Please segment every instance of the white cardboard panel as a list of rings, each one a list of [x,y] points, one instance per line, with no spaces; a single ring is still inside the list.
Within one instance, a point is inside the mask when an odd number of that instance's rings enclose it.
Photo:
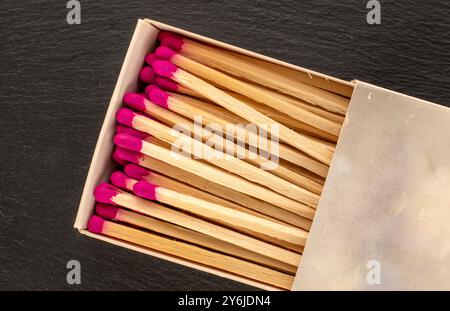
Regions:
[[[292,290],[450,290],[450,109],[358,81],[355,89],[327,180]],[[380,284],[372,284],[374,274],[370,273],[378,262],[380,270]]]

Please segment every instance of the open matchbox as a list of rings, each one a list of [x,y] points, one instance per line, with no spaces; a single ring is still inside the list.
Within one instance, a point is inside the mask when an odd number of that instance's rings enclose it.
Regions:
[[[93,192],[96,185],[106,180],[116,166],[111,157],[115,123],[114,115],[121,105],[123,95],[138,89],[138,73],[143,64],[144,56],[154,48],[159,30],[166,30],[201,42],[288,67],[301,72],[305,82],[352,99],[350,103],[312,226],[293,285],[291,290],[450,290],[450,109],[359,81],[347,82],[273,59],[201,36],[152,20],[145,19],[138,22],[122,67],[98,140],[82,196],[75,225],[81,233],[107,242],[267,290],[277,290],[278,288],[216,269],[105,236],[92,233],[87,230],[88,221],[94,210],[95,202]],[[374,283],[370,278],[374,268],[379,275]]]

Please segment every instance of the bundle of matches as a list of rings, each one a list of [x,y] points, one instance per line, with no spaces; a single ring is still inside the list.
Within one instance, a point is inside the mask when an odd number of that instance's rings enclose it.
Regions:
[[[87,228],[92,232],[105,235],[178,258],[282,289],[290,289],[304,249],[348,106],[348,98],[307,83],[288,68],[204,44],[165,31],[159,34],[160,46],[145,57],[145,66],[139,71],[139,78],[144,86],[140,93],[126,93],[123,99],[125,106],[116,112],[117,122],[113,158],[121,167],[110,176],[110,182],[98,185],[94,194],[98,204]]]

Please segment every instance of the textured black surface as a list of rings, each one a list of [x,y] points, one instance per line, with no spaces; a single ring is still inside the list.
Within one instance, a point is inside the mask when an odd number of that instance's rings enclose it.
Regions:
[[[244,290],[250,287],[81,236],[72,227],[94,146],[137,18],[150,17],[204,35],[347,80],[358,79],[442,104],[450,104],[450,28],[449,23],[450,5],[447,0],[431,1],[382,1],[382,25],[371,26],[366,23],[366,1],[170,1],[81,1],[82,25],[66,24],[66,1],[0,1],[0,77],[0,155],[1,167],[0,192],[0,289],[45,290],[49,289],[198,290]],[[80,260],[82,267],[82,284],[70,286],[66,283],[66,262],[72,259]]]

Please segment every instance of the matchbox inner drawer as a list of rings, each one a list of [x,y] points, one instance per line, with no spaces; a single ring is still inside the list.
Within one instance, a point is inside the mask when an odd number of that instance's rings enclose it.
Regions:
[[[386,240],[362,231],[355,235],[353,219],[355,211],[354,206],[366,200],[360,194],[356,195],[358,184],[369,180],[379,187],[380,180],[368,179],[368,171],[373,172],[372,163],[365,163],[360,158],[369,154],[369,148],[358,150],[358,141],[366,141],[362,134],[368,121],[377,129],[370,134],[374,142],[383,142],[384,150],[370,150],[372,154],[378,155],[377,159],[385,159],[377,165],[385,164],[389,166],[388,158],[383,157],[383,152],[389,151],[396,145],[393,139],[399,135],[409,136],[404,130],[395,125],[400,120],[405,120],[410,114],[409,107],[426,107],[426,113],[433,116],[440,113],[450,121],[449,110],[410,97],[373,86],[359,81],[347,82],[276,60],[154,21],[147,20],[139,20],[122,67],[106,116],[93,157],[80,204],[75,226],[81,233],[105,241],[167,260],[234,280],[264,289],[279,290],[276,287],[160,252],[142,247],[123,241],[92,233],[86,229],[89,218],[93,213],[95,202],[92,192],[97,184],[106,180],[116,166],[111,159],[115,121],[114,115],[122,104],[122,97],[127,92],[138,90],[138,73],[142,65],[145,54],[154,48],[159,31],[164,30],[179,34],[188,38],[284,66],[289,70],[295,70],[304,82],[351,99],[349,108],[330,169],[302,258],[292,289],[346,289],[352,286],[366,289],[364,269],[361,268],[358,277],[348,281],[342,279],[345,268],[352,264],[363,267],[357,257],[348,258],[338,249],[361,249],[368,243],[390,243]],[[380,126],[375,122],[387,123],[382,120],[389,109],[395,112],[388,125],[392,125],[392,130],[389,135],[391,141],[385,142],[380,134]],[[333,231],[347,237],[351,231],[353,245],[345,239],[337,237],[329,238]],[[353,159],[348,154],[357,157],[358,164],[356,176],[352,163]],[[354,186],[348,190],[341,181],[343,176]],[[336,268],[335,258],[342,259],[340,269]],[[368,210],[376,204],[366,204],[364,210]],[[375,218],[366,215],[368,223]],[[380,190],[379,195],[384,198],[386,193]],[[386,247],[383,251],[392,252],[392,248]],[[444,119],[437,124],[444,126]],[[401,110],[396,106],[401,101]],[[374,112],[374,107],[383,109]],[[330,288],[329,283],[337,285]],[[352,195],[357,200],[350,200]],[[418,128],[426,126],[422,123]],[[369,110],[373,117],[368,116]],[[330,271],[329,278],[326,271]]]

